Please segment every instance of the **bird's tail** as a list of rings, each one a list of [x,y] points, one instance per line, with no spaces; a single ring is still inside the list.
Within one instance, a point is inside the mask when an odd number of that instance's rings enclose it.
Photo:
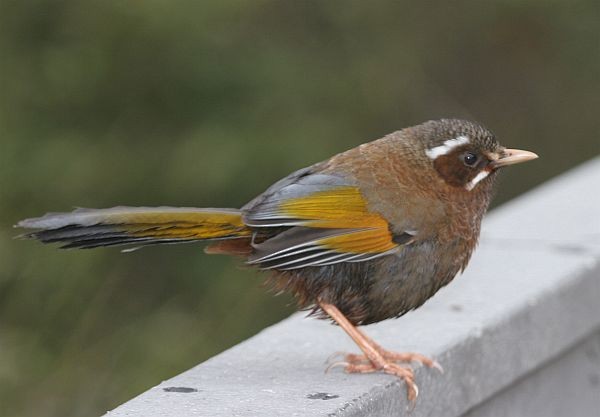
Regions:
[[[155,244],[172,244],[208,240],[249,238],[251,232],[242,221],[241,211],[234,209],[211,209],[160,207],[115,207],[107,209],[78,209],[69,213],[49,213],[41,217],[22,220],[15,226],[30,229],[39,229],[21,236],[39,240],[45,243],[62,243],[62,248],[93,248],[103,246],[126,245],[141,246]]]

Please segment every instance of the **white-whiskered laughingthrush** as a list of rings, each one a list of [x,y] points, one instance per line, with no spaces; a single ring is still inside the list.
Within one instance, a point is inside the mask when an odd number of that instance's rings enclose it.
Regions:
[[[107,209],[78,209],[70,213],[53,213],[19,222],[18,227],[39,229],[24,236],[47,243],[60,242],[63,248],[88,248],[119,245],[143,246],[152,244],[209,241],[206,252],[241,256],[251,265],[271,272],[273,285],[296,295],[300,308],[308,308],[322,318],[329,318],[341,326],[362,350],[363,355],[346,355],[342,364],[348,373],[381,371],[400,377],[406,382],[409,400],[414,400],[418,393],[411,367],[399,365],[416,361],[431,367],[440,367],[432,360],[419,354],[387,352],[355,327],[399,316],[421,305],[465,268],[477,243],[482,217],[488,207],[499,168],[537,158],[534,153],[502,147],[490,131],[475,123],[461,120],[436,120],[395,132],[293,173],[276,183],[240,209],[149,207],[115,207]]]

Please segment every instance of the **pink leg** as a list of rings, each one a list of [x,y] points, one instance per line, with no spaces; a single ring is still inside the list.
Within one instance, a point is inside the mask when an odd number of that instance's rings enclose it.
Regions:
[[[379,371],[396,376],[405,381],[407,388],[407,398],[413,404],[418,395],[418,388],[414,381],[414,374],[411,368],[401,366],[395,363],[393,359],[386,358],[386,354],[392,354],[384,350],[356,328],[334,305],[328,303],[320,302],[320,307],[349,335],[365,355],[355,355],[358,361],[349,361],[342,363],[336,363],[330,366],[330,368],[338,365],[345,365],[345,372],[354,373],[369,373]],[[413,354],[396,354],[404,358],[414,359]],[[428,359],[433,364],[434,362]]]

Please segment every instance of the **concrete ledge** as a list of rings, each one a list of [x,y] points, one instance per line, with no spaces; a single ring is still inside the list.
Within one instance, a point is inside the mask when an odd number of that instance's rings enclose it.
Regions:
[[[402,317],[363,328],[388,349],[416,351],[435,357],[445,368],[443,376],[429,369],[419,369],[415,378],[421,393],[411,416],[458,416],[481,417],[508,415],[596,415],[600,407],[600,194],[600,157],[491,212],[484,223],[481,243],[467,271],[421,308]],[[211,416],[397,416],[406,414],[405,386],[388,375],[348,375],[338,369],[324,375],[324,362],[336,350],[358,351],[341,330],[321,321],[303,318],[304,314],[296,314],[231,349],[153,388],[110,412],[107,416]]]

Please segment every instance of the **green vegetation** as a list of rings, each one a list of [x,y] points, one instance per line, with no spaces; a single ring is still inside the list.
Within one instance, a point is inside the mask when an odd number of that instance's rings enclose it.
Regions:
[[[291,171],[397,129],[432,118],[463,117],[481,121],[496,132],[504,144],[540,153],[540,161],[507,172],[496,203],[507,199],[599,153],[600,61],[597,1],[543,2],[526,1],[446,2],[275,1],[46,1],[0,1],[0,414],[7,416],[97,416],[140,392],[246,338],[294,311],[289,296],[273,297],[261,287],[262,277],[228,258],[204,256],[199,245],[151,248],[123,255],[118,250],[60,251],[31,242],[15,241],[12,226],[19,219],[78,206],[155,205],[237,207]]]

